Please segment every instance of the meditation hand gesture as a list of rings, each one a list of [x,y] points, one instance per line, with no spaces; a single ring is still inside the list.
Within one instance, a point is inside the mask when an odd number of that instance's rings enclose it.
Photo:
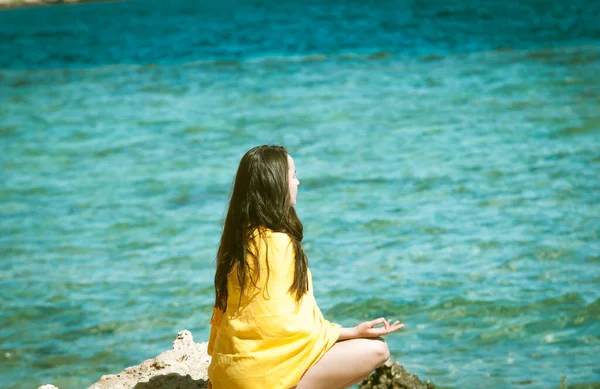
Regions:
[[[398,330],[404,327],[404,324],[400,324],[398,320],[391,324],[391,320],[388,321],[384,318],[377,318],[379,319],[364,322],[353,328],[357,331],[356,332],[358,337],[364,338],[377,337],[389,334]],[[374,327],[380,324],[384,325],[381,327]]]
[[[389,334],[398,330],[405,326],[397,321],[392,324],[391,321],[388,321],[384,318],[379,318],[374,320],[364,322],[352,328],[340,328],[340,335],[338,340],[343,340],[361,338],[374,338]],[[380,324],[384,325],[380,327],[375,327]]]

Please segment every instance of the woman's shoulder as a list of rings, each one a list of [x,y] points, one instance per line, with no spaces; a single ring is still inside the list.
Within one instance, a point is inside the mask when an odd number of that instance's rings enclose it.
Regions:
[[[267,235],[267,237],[271,239],[273,242],[278,243],[287,244],[291,243],[291,239],[289,235],[287,233],[274,231],[272,230],[268,230]]]
[[[283,247],[290,245],[292,241],[290,236],[284,232],[278,232],[266,227],[258,227],[253,230],[251,235],[252,239],[258,240],[260,242],[256,242],[260,245],[265,243]]]

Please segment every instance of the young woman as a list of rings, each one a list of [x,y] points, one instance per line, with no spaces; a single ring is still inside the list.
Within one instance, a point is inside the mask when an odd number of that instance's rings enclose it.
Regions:
[[[294,209],[299,182],[296,177],[294,161],[282,146],[259,146],[248,151],[241,160],[237,173],[217,257],[215,284],[216,299],[212,317],[208,351],[212,358],[208,371],[210,383],[213,389],[326,389],[347,388],[361,381],[390,357],[386,342],[380,337],[398,330],[404,326],[398,322],[392,323],[382,318],[365,322],[353,328],[345,328],[325,320],[314,298],[311,275],[302,245],[303,227]]]

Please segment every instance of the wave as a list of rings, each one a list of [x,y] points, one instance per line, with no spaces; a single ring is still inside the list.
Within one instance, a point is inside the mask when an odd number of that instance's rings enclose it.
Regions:
[[[162,69],[182,67],[242,70],[244,67],[265,66],[264,67],[327,62],[358,62],[381,61],[399,61],[413,63],[426,63],[468,58],[473,61],[509,63],[527,61],[539,61],[553,63],[561,65],[585,65],[600,62],[600,47],[593,45],[565,45],[565,46],[527,50],[502,47],[470,53],[405,53],[386,50],[344,51],[330,53],[282,54],[265,54],[236,58],[219,57],[207,58],[184,62],[162,63],[116,63],[95,65],[85,58],[77,54],[70,54],[63,59],[67,62],[78,60],[82,61],[83,66],[75,67],[70,66],[57,68],[19,69],[6,68],[0,70],[0,78],[4,76],[24,76],[28,78],[16,78],[8,84],[15,88],[26,87],[35,82],[29,76],[40,75],[50,75],[54,74],[64,76],[72,72],[81,75],[92,72],[104,72],[113,73],[117,71],[152,72]]]

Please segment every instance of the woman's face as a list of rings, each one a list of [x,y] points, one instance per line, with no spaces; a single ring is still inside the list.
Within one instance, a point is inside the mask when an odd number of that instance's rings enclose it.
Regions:
[[[289,165],[288,174],[289,190],[290,202],[293,207],[296,203],[296,199],[297,195],[298,187],[300,183],[296,176],[296,172],[295,165],[293,158],[288,154],[287,159],[288,157],[288,167]]]

